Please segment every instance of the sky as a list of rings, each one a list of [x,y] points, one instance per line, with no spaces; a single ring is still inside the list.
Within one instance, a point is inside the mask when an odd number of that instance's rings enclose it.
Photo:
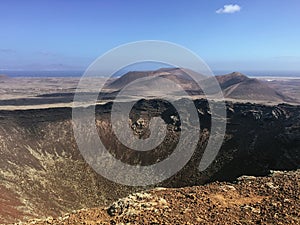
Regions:
[[[29,70],[40,69],[84,69],[98,57],[113,48],[125,43],[143,40],[160,40],[173,42],[189,49],[198,55],[214,70],[243,71],[300,71],[300,0],[294,0],[191,0],[187,1],[171,0],[160,1],[122,0],[28,0],[24,1],[14,0],[0,0],[0,69],[25,69]]]

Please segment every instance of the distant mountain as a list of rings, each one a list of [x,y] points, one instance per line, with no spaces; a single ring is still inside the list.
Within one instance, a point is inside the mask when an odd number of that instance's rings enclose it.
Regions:
[[[199,74],[195,72],[190,70],[178,68],[163,68],[158,70],[152,71],[131,71],[125,74],[111,83],[109,84],[108,88],[115,89],[121,89],[127,85],[135,80],[142,78],[149,77],[153,77],[155,76],[169,79],[183,86],[184,89],[189,90],[195,89],[199,89],[198,85],[196,83],[188,74],[193,73],[197,74],[197,76],[204,76]]]
[[[220,84],[221,88],[224,89],[225,89],[233,85],[250,79],[251,78],[249,78],[243,74],[238,72],[234,72],[229,74],[220,76],[216,76],[216,78]]]
[[[215,77],[219,83],[222,90],[225,98],[232,99],[255,101],[286,102],[295,102],[296,100],[290,97],[285,95],[273,88],[267,85],[266,83],[254,78],[250,78],[243,74],[238,72],[234,72],[229,74],[218,76]],[[156,76],[166,78],[179,84],[185,89],[188,93],[196,95],[203,94],[198,85],[187,73],[194,73],[203,78],[204,76],[193,71],[179,68],[164,68],[154,71],[132,71],[125,74],[108,85],[108,88],[113,89],[121,89],[130,83],[137,79],[147,77]],[[209,84],[209,79],[207,79],[207,84]]]
[[[228,98],[244,100],[272,101],[279,102],[294,102],[295,100],[283,94],[269,86],[266,83],[254,78],[250,78],[245,75],[238,72],[234,72],[229,74],[221,76],[217,76],[216,78],[220,84],[222,90],[225,98]]]
[[[10,77],[4,74],[0,74],[0,80],[4,79],[8,79]]]

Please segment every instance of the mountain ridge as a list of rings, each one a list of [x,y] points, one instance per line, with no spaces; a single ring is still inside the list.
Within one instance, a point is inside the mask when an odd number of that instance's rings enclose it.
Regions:
[[[288,96],[274,89],[258,79],[249,77],[239,72],[234,72],[228,74],[216,76],[215,77],[219,84],[225,98],[230,99],[254,101],[276,102],[299,103],[295,99]],[[196,95],[203,94],[203,92],[199,86],[189,75],[189,73],[195,73],[196,76],[201,76],[202,80],[205,76],[202,75],[193,71],[179,68],[162,68],[154,71],[132,71],[128,72],[119,78],[110,83],[107,87],[110,89],[119,90],[123,88],[127,85],[136,80],[141,78],[152,77],[159,77],[166,78],[181,85],[185,90]],[[209,78],[207,75],[208,81],[209,83]]]

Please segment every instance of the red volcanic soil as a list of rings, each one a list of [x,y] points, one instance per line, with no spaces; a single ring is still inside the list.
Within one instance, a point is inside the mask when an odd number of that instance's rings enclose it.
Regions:
[[[50,218],[44,221],[39,220],[33,221],[28,224],[38,224],[42,225],[51,224],[60,225],[83,224],[95,225],[98,224],[204,224],[300,224],[300,191],[299,186],[300,171],[293,172],[273,172],[272,176],[264,177],[258,177],[246,176],[240,177],[235,183],[217,182],[202,186],[189,187],[183,188],[157,188],[151,191],[132,194],[115,202],[109,207],[105,207],[81,210],[56,219]]]
[[[11,192],[6,188],[5,187],[0,185],[0,222],[1,224],[6,223],[11,223],[16,221],[19,219],[24,219],[22,218],[26,215],[19,210],[17,209],[23,205],[15,194]]]

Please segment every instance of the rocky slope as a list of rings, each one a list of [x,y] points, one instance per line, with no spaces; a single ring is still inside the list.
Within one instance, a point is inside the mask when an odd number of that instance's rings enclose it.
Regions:
[[[86,164],[77,148],[73,134],[71,118],[71,108],[48,109],[13,111],[0,111],[0,200],[0,223],[4,224],[36,218],[53,217],[82,208],[91,208],[101,205],[106,205],[137,190],[110,182],[94,172],[90,166]],[[158,185],[166,187],[181,187],[204,184],[216,180],[233,180],[242,175],[267,175],[270,170],[293,170],[299,168],[300,162],[300,106],[294,106],[282,104],[277,106],[266,106],[257,104],[227,103],[228,119],[226,137],[218,156],[209,168],[203,172],[198,172],[198,166],[206,144],[210,128],[210,111],[206,101],[198,99],[195,103],[198,110],[202,132],[199,141],[198,146],[190,162],[177,174]],[[110,146],[110,151],[116,158],[131,164],[149,165],[168,156],[177,140],[180,130],[180,123],[174,123],[172,117],[177,114],[166,102],[154,100],[148,101],[144,100],[137,103],[133,109],[129,121],[133,131],[140,138],[147,134],[149,128],[141,126],[141,130],[137,132],[136,126],[140,118],[147,122],[152,116],[160,116],[168,126],[167,138],[159,148],[143,153],[130,150],[119,144],[111,130],[110,119],[110,103],[97,107],[96,114],[98,131],[104,144]],[[181,100],[183,106],[185,101]]]
[[[58,218],[48,218],[45,220],[34,220],[24,224],[33,224],[40,225],[53,224],[62,225],[85,224],[93,225],[100,224],[296,224],[300,224],[300,213],[299,209],[300,205],[300,170],[293,172],[284,172],[274,171],[267,177],[242,176],[232,183],[222,182],[215,182],[207,185],[182,188],[157,188],[147,192],[141,192],[130,195],[115,202],[107,207],[89,209],[85,209],[64,215]]]

